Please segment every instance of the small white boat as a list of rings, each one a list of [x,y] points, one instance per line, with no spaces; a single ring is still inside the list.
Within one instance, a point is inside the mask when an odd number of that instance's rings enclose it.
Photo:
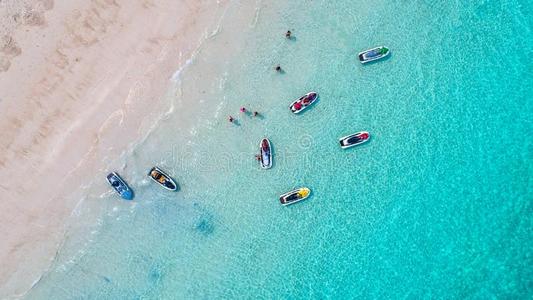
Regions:
[[[270,142],[267,138],[263,138],[260,143],[260,152],[261,150],[260,159],[260,164],[263,169],[268,169],[272,167],[272,157],[271,146]]]
[[[339,141],[341,148],[345,149],[348,148],[358,145],[362,144],[368,141],[370,137],[369,133],[365,131],[363,131],[357,133],[340,138]]]
[[[307,108],[318,99],[318,94],[315,92],[310,92],[305,95],[294,101],[289,107],[292,112],[296,114],[297,114],[306,109]]]
[[[148,174],[149,177],[154,181],[166,189],[172,191],[176,191],[177,189],[177,185],[175,181],[167,174],[157,167],[153,167]]]
[[[280,203],[285,206],[304,200],[310,196],[311,191],[308,187],[303,187],[286,193],[280,196]]]
[[[380,47],[373,48],[359,53],[358,56],[359,59],[362,64],[381,59],[389,55],[390,51],[387,47],[383,46],[378,46]]]

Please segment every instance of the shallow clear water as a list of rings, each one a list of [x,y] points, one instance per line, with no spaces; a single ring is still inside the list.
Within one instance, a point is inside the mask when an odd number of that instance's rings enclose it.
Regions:
[[[218,33],[208,40],[168,97],[175,110],[164,117],[152,134],[115,165],[136,190],[135,203],[122,202],[110,193],[101,200],[105,212],[84,246],[70,241],[50,272],[30,291],[28,298],[44,299],[299,298],[530,298],[533,293],[532,228],[532,104],[533,92],[532,1],[311,1],[298,0],[250,4],[231,3]],[[169,171],[180,184],[180,192],[170,194],[146,180],[145,173],[154,163]],[[388,59],[362,67],[356,60],[357,51],[383,44],[393,51]],[[269,137],[275,150],[272,170],[262,171],[254,160],[261,137]],[[279,206],[278,195],[301,185],[313,190],[312,198],[290,207]],[[312,89],[320,93],[320,100],[302,115],[292,115],[287,104]],[[341,151],[337,138],[363,129],[372,133],[371,141],[363,146]],[[96,198],[109,188],[102,183],[88,188],[87,197]],[[241,105],[260,112],[263,118],[253,118],[237,113]],[[229,113],[239,118],[239,127],[225,121]],[[296,40],[284,40],[283,32],[292,29]],[[277,75],[272,68],[279,62],[286,73]],[[194,109],[187,105],[192,98],[197,104]],[[253,5],[261,7],[254,16]]]

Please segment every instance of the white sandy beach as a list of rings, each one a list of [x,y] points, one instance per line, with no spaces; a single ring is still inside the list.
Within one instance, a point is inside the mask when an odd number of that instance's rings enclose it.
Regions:
[[[96,171],[105,169],[102,161],[106,156],[119,154],[134,140],[142,134],[142,121],[164,107],[161,98],[172,74],[183,65],[208,33],[204,30],[215,23],[220,16],[219,12],[226,5],[225,1],[174,0],[144,0],[134,1],[118,0],[64,1],[42,0],[0,1],[0,10],[2,19],[0,53],[0,160],[0,234],[0,298],[15,298],[29,289],[51,262],[64,234],[64,224],[77,203],[67,196],[83,182],[84,175],[93,176]]]

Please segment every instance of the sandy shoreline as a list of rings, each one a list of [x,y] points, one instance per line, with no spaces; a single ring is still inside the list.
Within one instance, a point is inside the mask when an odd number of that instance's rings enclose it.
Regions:
[[[64,234],[64,223],[77,203],[67,195],[82,184],[83,178],[105,168],[102,161],[109,156],[118,155],[143,132],[142,122],[165,107],[161,97],[173,73],[183,65],[199,45],[206,34],[205,30],[215,25],[220,16],[220,11],[227,5],[225,1],[169,0],[148,0],[132,3],[122,0],[65,1],[57,2],[50,0],[29,0],[17,5],[12,1],[3,1],[0,6],[4,6],[2,41],[0,48],[0,110],[4,117],[0,119],[0,177],[4,179],[0,185],[0,234],[3,238],[0,247],[0,298],[15,297],[24,293],[49,265]]]

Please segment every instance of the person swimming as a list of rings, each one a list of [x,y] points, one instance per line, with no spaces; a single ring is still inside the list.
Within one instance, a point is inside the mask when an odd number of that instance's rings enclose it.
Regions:
[[[293,33],[289,30],[288,30],[285,35],[285,36],[287,39],[291,39],[291,34]]]
[[[247,110],[245,107],[241,107],[240,110],[240,112],[244,113],[248,111]]]
[[[260,114],[256,111],[254,111],[253,114],[254,117],[256,117]]]
[[[281,73],[282,71],[282,69],[280,65],[277,65],[275,68],[276,71]]]
[[[233,123],[234,122],[234,118],[231,116],[229,116],[228,119],[229,122]]]

